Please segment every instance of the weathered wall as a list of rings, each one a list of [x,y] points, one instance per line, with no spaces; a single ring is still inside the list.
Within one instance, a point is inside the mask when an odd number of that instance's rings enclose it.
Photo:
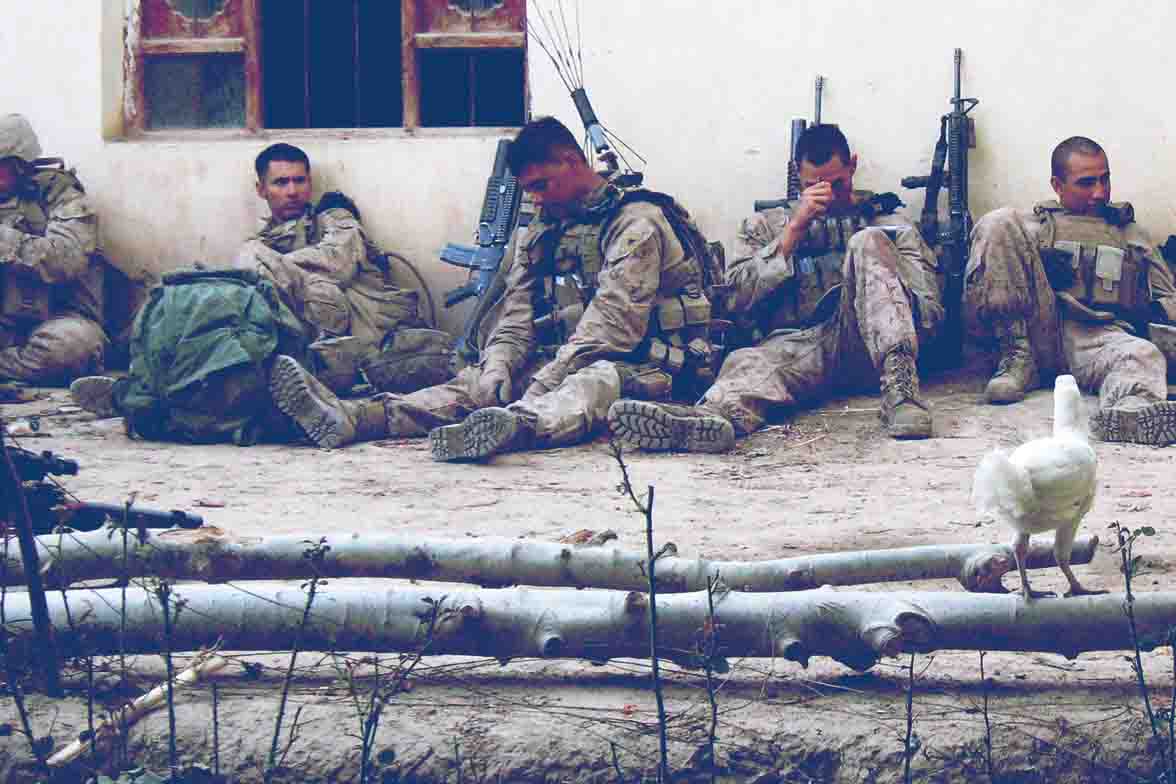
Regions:
[[[785,0],[637,2],[590,0],[581,7],[586,79],[600,117],[647,157],[648,183],[681,196],[711,235],[729,244],[736,223],[756,198],[778,196],[785,181],[788,119],[812,114],[812,81],[818,71],[826,77],[824,118],[844,128],[861,157],[859,186],[895,190],[900,176],[924,172],[951,88],[951,48],[964,48],[964,93],[982,99],[975,113],[980,143],[973,156],[971,196],[975,215],[1005,203],[1026,204],[1048,196],[1048,155],[1058,140],[1074,133],[1090,134],[1107,146],[1114,170],[1115,196],[1134,201],[1142,224],[1160,239],[1176,229],[1176,199],[1167,186],[1176,167],[1176,151],[1170,143],[1176,115],[1167,93],[1170,65],[1164,33],[1176,25],[1174,6],[1158,0],[1121,4],[1005,0],[881,3]],[[306,148],[314,161],[318,188],[341,188],[356,198],[376,239],[420,263],[436,293],[463,276],[434,260],[445,241],[466,241],[472,230],[496,136],[482,131],[365,134],[283,133],[250,140],[118,141],[123,17],[128,0],[42,0],[34,3],[5,3],[0,50],[6,73],[4,110],[28,113],[49,152],[66,156],[78,169],[102,214],[105,245],[130,269],[158,271],[198,259],[213,260],[227,256],[264,211],[252,192],[251,158],[274,138],[288,139]],[[531,54],[532,110],[577,123],[570,101],[546,58],[535,48]],[[910,210],[917,213],[922,195],[907,193]]]

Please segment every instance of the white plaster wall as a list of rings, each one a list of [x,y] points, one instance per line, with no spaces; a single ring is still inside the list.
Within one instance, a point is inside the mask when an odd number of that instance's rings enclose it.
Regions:
[[[971,199],[975,216],[1002,204],[1026,205],[1048,196],[1048,154],[1060,139],[1078,132],[1098,139],[1110,152],[1116,198],[1134,201],[1140,221],[1159,240],[1176,230],[1176,199],[1169,186],[1176,168],[1169,32],[1176,27],[1176,5],[1158,0],[1100,4],[1091,0],[909,0],[888,4],[847,0],[645,1],[583,0],[581,20],[587,83],[600,118],[648,158],[647,183],[681,197],[710,235],[727,243],[754,199],[780,195],[785,181],[789,118],[811,116],[813,78],[819,72],[826,77],[824,120],[841,124],[860,158],[858,186],[904,194],[913,215],[921,207],[921,192],[901,193],[900,176],[925,172],[951,88],[953,46],[964,48],[964,92],[982,100],[975,112],[979,143],[972,156]],[[252,192],[251,157],[274,138],[287,139],[308,149],[319,188],[339,188],[354,196],[375,239],[419,262],[438,296],[463,274],[434,260],[445,241],[469,240],[496,139],[495,135],[431,133],[412,138],[396,132],[360,138],[278,134],[251,140],[116,141],[121,77],[121,19],[127,0],[40,0],[36,4],[2,0],[5,17],[0,29],[0,65],[5,73],[3,110],[26,112],[40,132],[47,153],[65,155],[78,169],[102,214],[104,241],[111,254],[131,269],[159,271],[198,259],[214,260],[230,254],[264,210]],[[578,125],[573,107],[549,62],[535,46],[531,54],[532,110]],[[460,312],[443,320],[452,328]]]

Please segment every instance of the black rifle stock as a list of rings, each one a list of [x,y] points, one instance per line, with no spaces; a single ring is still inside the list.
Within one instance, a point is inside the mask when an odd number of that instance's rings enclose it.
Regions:
[[[903,178],[902,185],[911,189],[924,188],[926,192],[920,223],[920,231],[928,244],[942,246],[945,265],[945,324],[938,358],[943,366],[956,366],[961,359],[964,333],[962,319],[964,276],[967,263],[972,219],[968,203],[968,148],[974,145],[974,120],[967,115],[978,103],[978,98],[961,98],[961,74],[962,50],[954,49],[954,92],[950,102],[953,109],[942,118],[929,175]],[[946,178],[949,195],[949,220],[946,229],[940,226],[938,215],[938,197]]]
[[[200,528],[203,524],[203,517],[177,510],[163,511],[131,507],[129,514],[124,506],[72,501],[63,489],[55,483],[45,481],[47,476],[77,475],[79,470],[78,462],[59,457],[48,451],[38,454],[18,447],[9,447],[8,451],[23,489],[35,535],[51,533],[57,526],[64,525],[79,531],[90,531],[100,529],[108,518],[134,528]],[[0,522],[0,528],[8,528],[17,515],[24,515],[18,498],[6,499],[0,511],[5,516]]]
[[[521,195],[516,176],[508,169],[507,158],[510,142],[506,140],[499,140],[492,171],[488,180],[476,234],[476,247],[448,243],[440,254],[441,261],[471,270],[470,280],[464,285],[446,292],[443,303],[447,309],[471,297],[479,297],[478,304],[467,319],[457,344],[458,353],[468,362],[476,361],[479,352],[478,335],[481,321],[490,305],[486,294],[500,268],[518,216]]]

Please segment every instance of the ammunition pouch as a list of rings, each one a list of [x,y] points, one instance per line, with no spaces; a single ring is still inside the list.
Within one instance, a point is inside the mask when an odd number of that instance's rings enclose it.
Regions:
[[[1136,322],[1145,318],[1150,298],[1147,276],[1147,261],[1138,257],[1124,240],[1121,221],[1130,219],[1132,212],[1129,204],[1109,205],[1103,217],[1068,215],[1055,201],[1036,205],[1035,211],[1042,223],[1040,242],[1042,262],[1051,285],[1060,295],[1064,294],[1089,311],[1073,306],[1067,308],[1067,313],[1076,318],[1091,320],[1085,313],[1103,311],[1130,322]]]
[[[711,333],[714,323],[711,304],[702,290],[693,290],[662,298],[655,303],[652,335],[638,352],[639,359],[663,369],[675,378],[687,376],[695,383],[708,385],[713,382],[722,358],[722,344],[712,340]]]
[[[11,322],[33,324],[40,323],[48,320],[51,312],[51,287],[33,275],[18,273],[11,269],[0,266],[0,318]]]

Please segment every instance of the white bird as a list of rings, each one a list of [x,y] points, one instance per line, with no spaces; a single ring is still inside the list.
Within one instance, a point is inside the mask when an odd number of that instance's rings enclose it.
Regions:
[[[1055,380],[1053,436],[1032,440],[1018,447],[1010,454],[999,450],[985,456],[976,471],[972,492],[972,500],[978,513],[1004,522],[1017,532],[1012,544],[1022,585],[1022,594],[1026,600],[1055,594],[1030,589],[1025,563],[1031,534],[1055,530],[1054,551],[1057,563],[1071,586],[1068,596],[1106,592],[1084,589],[1070,568],[1071,549],[1080,523],[1093,504],[1096,487],[1097,457],[1089,442],[1079,389],[1073,375],[1062,375]]]

